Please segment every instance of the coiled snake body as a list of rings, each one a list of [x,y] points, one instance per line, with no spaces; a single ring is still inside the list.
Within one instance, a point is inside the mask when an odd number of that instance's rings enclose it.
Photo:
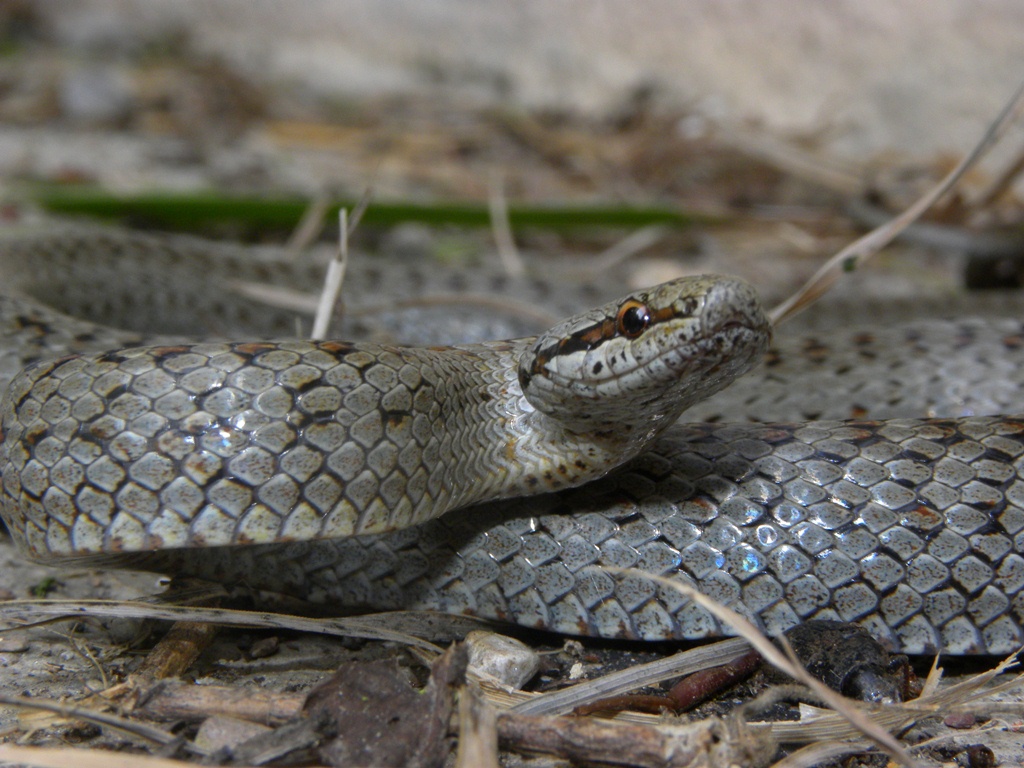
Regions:
[[[1024,639],[1024,420],[999,415],[870,421],[823,420],[885,408],[890,384],[862,372],[879,352],[904,343],[902,377],[937,359],[938,372],[917,381],[924,408],[1015,407],[1019,321],[930,323],[854,340],[859,366],[838,365],[846,392],[857,392],[858,403],[822,403],[815,423],[730,424],[676,423],[678,415],[757,363],[770,332],[751,288],[721,277],[674,281],[566,320],[538,337],[438,349],[334,342],[212,342],[123,348],[140,340],[64,317],[28,298],[52,288],[53,281],[31,279],[23,255],[59,252],[68,265],[159,254],[190,271],[204,247],[185,241],[86,235],[6,243],[3,265],[22,279],[0,305],[7,345],[0,353],[0,371],[20,368],[3,399],[3,517],[19,545],[36,559],[97,558],[274,588],[340,607],[426,608],[480,615],[573,634],[654,639],[709,637],[727,631],[702,609],[644,577],[648,572],[690,582],[776,633],[810,617],[860,621],[891,647],[910,652],[1005,653]],[[925,389],[954,363],[956,348],[987,365],[977,392],[950,407]],[[770,357],[765,379],[739,386],[727,413],[738,420],[750,402],[793,386]],[[243,256],[215,247],[204,256],[205,283],[217,286],[218,269],[238,273]],[[82,356],[66,354],[104,347],[123,349]],[[992,369],[1011,369],[998,383]]]

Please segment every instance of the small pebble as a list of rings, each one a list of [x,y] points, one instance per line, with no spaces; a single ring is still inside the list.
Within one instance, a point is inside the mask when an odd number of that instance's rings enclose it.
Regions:
[[[954,713],[944,718],[943,723],[948,727],[955,729],[965,729],[973,727],[977,724],[977,719],[972,713]]]
[[[540,657],[536,652],[518,640],[491,632],[473,631],[466,636],[466,643],[469,649],[469,668],[474,671],[488,675],[499,680],[510,688],[520,689],[536,674],[540,667]]]
[[[225,716],[211,716],[204,721],[197,734],[195,740],[196,745],[213,752],[226,747],[232,748],[256,736],[271,730],[267,727],[253,722]]]
[[[265,658],[273,655],[278,652],[280,645],[278,636],[271,636],[260,639],[253,643],[249,650],[249,656],[253,659]]]
[[[14,634],[0,636],[0,653],[19,653],[27,651],[30,647],[24,634],[16,633]]]

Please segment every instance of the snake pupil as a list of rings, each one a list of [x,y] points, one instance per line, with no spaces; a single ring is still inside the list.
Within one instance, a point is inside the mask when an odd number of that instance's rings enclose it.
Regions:
[[[638,336],[649,326],[651,318],[647,306],[639,302],[631,301],[621,307],[618,314],[617,323],[619,332],[629,338],[634,338]]]

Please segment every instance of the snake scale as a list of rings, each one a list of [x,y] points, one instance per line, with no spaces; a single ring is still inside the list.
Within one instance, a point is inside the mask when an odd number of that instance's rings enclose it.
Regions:
[[[642,291],[563,321],[536,337],[444,347],[399,347],[392,344],[258,340],[288,334],[291,313],[254,307],[232,287],[239,278],[311,285],[318,270],[272,253],[178,238],[73,229],[0,241],[5,291],[0,297],[0,377],[7,388],[2,413],[3,518],[19,546],[32,558],[103,563],[191,574],[295,594],[337,608],[407,608],[466,613],[569,634],[648,639],[701,638],[729,633],[712,616],[644,574],[680,579],[745,614],[773,635],[811,617],[856,621],[902,652],[1007,653],[1024,640],[1024,417],[998,415],[1023,410],[1024,324],[1019,319],[924,321],[871,331],[835,332],[835,349],[818,337],[779,339],[758,370],[715,398],[703,399],[759,362],[771,334],[752,288],[729,278],[689,278]],[[182,342],[180,336],[212,329],[230,334],[250,325],[253,341]],[[371,268],[353,276],[357,295],[389,283]],[[134,330],[113,330],[77,316],[102,317]],[[577,298],[556,289],[547,295],[550,307]],[[412,329],[445,333],[414,316]]]

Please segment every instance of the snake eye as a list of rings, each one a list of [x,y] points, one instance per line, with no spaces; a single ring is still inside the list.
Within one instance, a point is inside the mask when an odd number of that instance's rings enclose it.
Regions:
[[[619,309],[616,320],[617,331],[628,338],[636,338],[649,326],[651,318],[648,307],[639,301],[631,300],[624,303]]]

